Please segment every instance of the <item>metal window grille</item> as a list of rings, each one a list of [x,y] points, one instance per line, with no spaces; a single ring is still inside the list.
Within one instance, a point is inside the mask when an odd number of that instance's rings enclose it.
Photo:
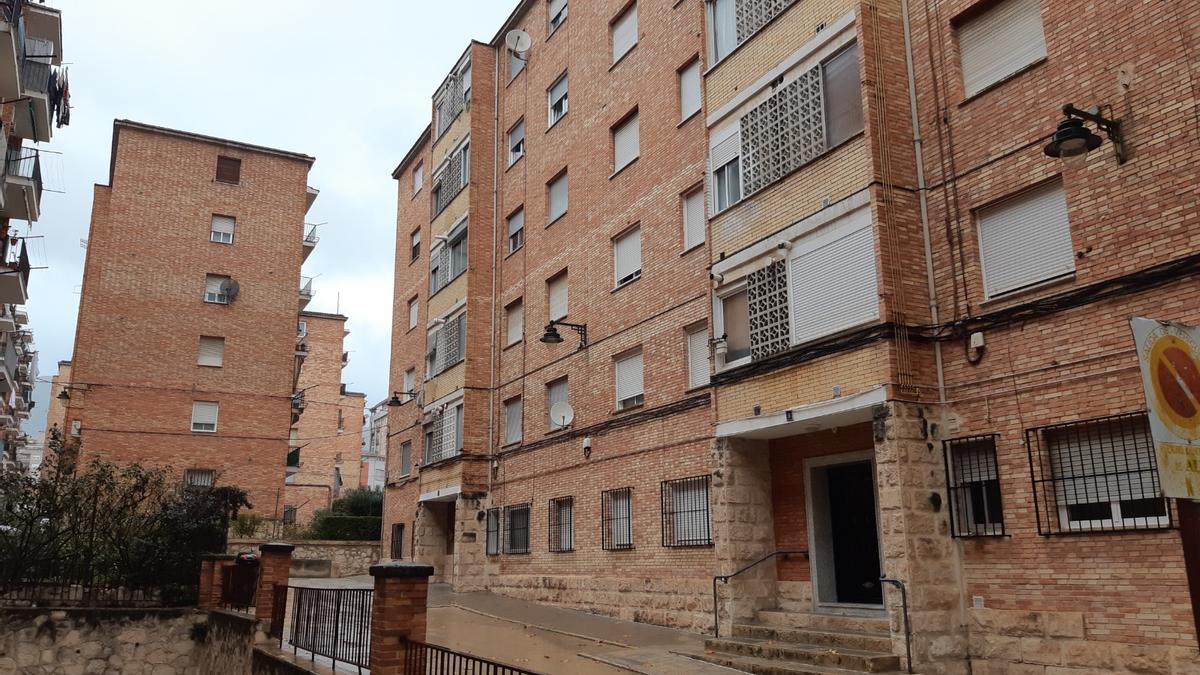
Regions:
[[[282,520],[283,524],[292,525],[296,524],[297,513],[297,509],[295,506],[285,505],[282,514]]]
[[[950,503],[951,534],[955,537],[1002,536],[1005,532],[996,447],[996,435],[980,435],[943,441],[943,446]]]
[[[213,487],[215,483],[216,471],[209,469],[189,469],[185,471],[184,480],[185,485],[189,487]]]
[[[602,549],[607,550],[624,550],[634,548],[632,525],[632,488],[627,487],[602,492]]]
[[[802,74],[744,115],[739,121],[741,145],[740,155],[743,193],[748,196],[781,179],[823,153],[826,149],[822,68],[818,65]]]
[[[501,551],[500,541],[501,519],[501,512],[499,508],[495,508],[487,510],[486,533],[486,555],[498,555]]]
[[[739,44],[752,36],[760,29],[789,7],[796,0],[736,0],[737,40]]]
[[[787,262],[777,261],[747,276],[747,296],[749,311],[751,355],[755,362],[790,347],[791,333],[789,315]]]
[[[396,523],[392,525],[391,548],[391,559],[403,559],[403,551],[405,523]]]
[[[1170,506],[1161,495],[1159,477],[1146,412],[1138,412],[1036,428],[1027,430],[1026,437],[1034,491],[1034,503],[1039,533],[1043,535],[1113,531],[1166,529],[1173,526]]]
[[[573,497],[562,497],[549,500],[548,523],[548,551],[553,552],[568,552],[574,550],[573,529]]]
[[[504,553],[519,554],[529,553],[530,547],[530,504],[508,506],[504,507],[504,524],[505,528]]]
[[[710,511],[710,475],[662,481],[661,486],[662,514],[662,546],[667,547],[707,546],[713,544]]]

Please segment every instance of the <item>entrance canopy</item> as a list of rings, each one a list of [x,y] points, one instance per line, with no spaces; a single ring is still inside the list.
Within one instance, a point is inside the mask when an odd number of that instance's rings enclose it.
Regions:
[[[717,425],[716,435],[720,438],[774,439],[847,426],[871,421],[874,407],[886,401],[886,387],[878,386],[860,393],[788,409],[778,412],[723,422]]]

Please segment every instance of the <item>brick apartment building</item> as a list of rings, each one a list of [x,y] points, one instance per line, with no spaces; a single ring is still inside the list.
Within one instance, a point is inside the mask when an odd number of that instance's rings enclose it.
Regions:
[[[359,485],[382,490],[386,483],[386,452],[388,427],[387,423],[389,410],[386,399],[367,409],[363,427],[362,448],[360,459]]]
[[[341,371],[349,363],[349,353],[344,350],[344,339],[349,333],[345,326],[348,317],[338,314],[303,311],[299,315],[297,352],[304,355],[297,390],[303,393],[303,412],[296,421],[287,463],[287,475],[284,493],[284,521],[307,524],[317,509],[328,508],[344,487],[350,488],[359,485],[359,466],[362,440],[361,431],[366,394],[348,391],[341,381]]]
[[[21,427],[33,407],[33,388],[39,372],[28,313],[20,307],[28,301],[31,267],[25,238],[41,214],[42,181],[41,158],[35,144],[51,141],[55,127],[68,125],[70,118],[69,96],[64,94],[67,74],[62,65],[62,23],[60,10],[17,0],[0,1],[0,101],[0,137],[5,140],[3,170],[0,180],[0,467],[18,458],[22,447],[30,441]]]
[[[109,183],[96,186],[65,417],[67,434],[80,442],[81,456],[172,467],[186,482],[234,484],[246,488],[257,514],[282,517],[285,473],[295,417],[307,407],[298,386],[303,356],[298,353],[298,319],[312,294],[311,280],[301,280],[301,265],[316,241],[305,231],[304,216],[317,194],[306,182],[313,157],[124,120],[114,121]],[[340,341],[340,318],[334,331]]]
[[[1195,85],[1200,9],[1122,1],[1083,6],[1034,0],[884,2],[703,0],[581,3],[522,1],[489,44],[473,42],[433,96],[433,121],[396,168],[398,199],[385,542],[392,557],[428,561],[454,587],[495,592],[645,622],[711,632],[716,611],[723,639],[710,642],[710,660],[755,672],[772,672],[770,660],[874,671],[901,668],[909,648],[919,672],[1200,672],[1175,504],[1160,497],[1129,318],[1140,315],[1198,325],[1200,103]],[[1065,161],[1043,151],[1070,103],[1121,122],[1120,144],[1094,121],[1075,116],[1102,144]],[[520,55],[505,48],[511,29],[526,31],[532,45]],[[720,589],[714,609],[713,577],[748,568]],[[569,425],[549,413],[560,400],[571,405]],[[898,586],[905,584],[911,645]]]

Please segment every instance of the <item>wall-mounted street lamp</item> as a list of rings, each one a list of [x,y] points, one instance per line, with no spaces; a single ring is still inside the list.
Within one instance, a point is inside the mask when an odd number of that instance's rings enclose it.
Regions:
[[[401,400],[400,396],[406,396],[410,398],[414,398],[417,396],[417,392],[413,391],[394,391],[392,395],[388,400],[386,405],[389,407],[398,407],[404,404],[406,402]]]
[[[545,327],[543,336],[540,338],[540,342],[547,344],[556,344],[564,342],[556,327],[561,326],[575,330],[580,335],[580,343],[577,349],[582,349],[588,345],[587,340],[587,328],[585,324],[575,324],[556,320],[552,320]]]
[[[1110,119],[1100,115],[1098,106],[1083,110],[1066,103],[1062,108],[1065,118],[1059,125],[1051,141],[1044,149],[1045,155],[1069,161],[1073,158],[1082,157],[1102,144],[1104,140],[1086,127],[1083,121],[1091,121],[1100,131],[1104,132],[1113,144],[1118,163],[1124,163],[1127,158],[1123,142],[1120,121]]]

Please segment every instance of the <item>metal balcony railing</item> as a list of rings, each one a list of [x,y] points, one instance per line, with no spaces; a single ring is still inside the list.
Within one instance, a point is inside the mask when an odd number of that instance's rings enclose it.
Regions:
[[[303,297],[311,298],[312,294],[313,277],[301,277],[300,294]]]
[[[307,230],[304,236],[304,243],[310,245],[314,245],[319,242],[319,237],[317,234],[317,225],[310,225]]]
[[[29,180],[33,183],[35,194],[35,202],[40,206],[43,184],[39,151],[31,148],[10,148],[7,152],[5,166],[5,175]]]

